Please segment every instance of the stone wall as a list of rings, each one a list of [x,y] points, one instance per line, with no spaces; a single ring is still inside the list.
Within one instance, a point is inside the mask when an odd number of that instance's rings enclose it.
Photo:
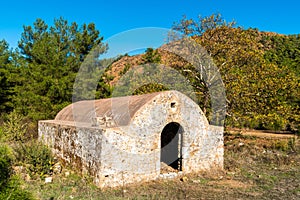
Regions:
[[[60,121],[48,120],[50,121],[39,121],[39,138],[43,141],[51,148],[53,152],[63,163],[71,166],[78,171],[84,173],[88,173],[95,176],[98,172],[101,164],[101,152],[102,132],[103,130],[91,127],[75,127],[73,123],[71,123]]]
[[[159,94],[143,105],[131,118],[129,124],[125,126],[105,127],[94,126],[90,123],[78,123],[67,121],[52,120],[39,122],[39,138],[51,147],[56,155],[65,163],[72,166],[82,173],[88,173],[94,177],[94,181],[99,187],[118,186],[141,181],[146,181],[155,179],[159,177],[161,168],[161,135],[164,128],[167,124],[175,122],[180,125],[182,132],[180,146],[182,158],[182,172],[187,173],[213,169],[218,170],[223,169],[223,127],[218,127],[209,125],[207,120],[197,104],[184,95],[178,92],[165,92]]]

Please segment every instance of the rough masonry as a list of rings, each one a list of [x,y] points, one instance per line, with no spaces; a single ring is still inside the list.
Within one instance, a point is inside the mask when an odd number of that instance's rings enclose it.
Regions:
[[[66,164],[71,165],[82,173],[87,173],[94,177],[95,184],[100,187],[113,187],[137,182],[157,179],[163,171],[163,165],[168,165],[178,172],[186,173],[210,170],[223,170],[223,127],[209,125],[208,121],[199,107],[192,99],[177,91],[167,91],[142,95],[76,102],[66,107],[58,113],[54,120],[39,121],[39,138],[52,148],[53,152]]]

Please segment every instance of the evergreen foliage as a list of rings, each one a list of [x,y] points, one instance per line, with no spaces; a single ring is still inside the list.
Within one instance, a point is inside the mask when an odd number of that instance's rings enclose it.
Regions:
[[[9,49],[8,43],[4,40],[3,40],[1,41],[0,42],[0,112],[7,112],[11,111],[12,108],[10,104],[10,97],[12,93],[13,86],[14,86],[10,79],[11,75],[10,73],[11,69],[11,58],[10,58],[12,53]]]
[[[80,27],[74,22],[70,24],[62,18],[54,20],[54,25],[50,27],[41,19],[37,19],[32,26],[24,26],[24,31],[18,44],[20,50],[19,57],[20,65],[18,69],[18,73],[14,74],[18,82],[15,88],[15,94],[13,98],[14,107],[24,115],[29,117],[34,120],[43,119],[49,119],[54,117],[56,113],[68,104],[72,102],[73,85],[78,71],[82,63],[88,54],[93,48],[101,46],[105,51],[105,46],[101,42],[103,38],[99,36],[99,32],[93,23],[88,24],[84,24]]]

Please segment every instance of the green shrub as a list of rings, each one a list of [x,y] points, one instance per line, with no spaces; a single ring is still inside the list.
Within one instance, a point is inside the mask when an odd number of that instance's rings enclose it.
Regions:
[[[29,200],[34,199],[32,195],[28,192],[20,188],[20,181],[18,177],[16,176],[12,176],[12,170],[13,154],[11,149],[6,145],[0,144],[0,199],[4,199],[23,200]]]
[[[278,130],[286,130],[286,129],[288,122],[284,117],[276,113],[270,113],[262,117],[261,118],[261,124],[264,129],[273,130],[277,131]]]
[[[4,188],[0,189],[0,199],[22,200],[33,200],[34,198],[32,194],[25,190],[21,189],[20,184],[21,184],[19,178],[16,176],[12,176],[9,180]]]
[[[54,163],[53,161],[54,159],[51,150],[45,145],[38,141],[34,140],[31,141],[25,144],[20,144],[20,146],[15,150],[17,154],[17,159],[20,163],[21,164],[25,166],[27,171],[28,171],[29,175],[33,177],[38,176],[42,178],[46,175],[48,174],[48,175],[52,173],[52,168]]]
[[[285,151],[287,151],[289,148],[289,141],[285,140],[278,140],[280,141],[275,141],[273,145],[274,148],[278,150]]]
[[[297,151],[296,144],[296,139],[294,138],[289,138],[291,139],[287,139],[275,140],[273,143],[273,148],[278,150],[285,151]]]
[[[127,63],[126,63],[124,67],[119,73],[120,76],[124,75],[131,67],[131,65]]]
[[[9,114],[8,115],[6,120],[3,125],[3,134],[5,139],[11,141],[24,141],[25,135],[27,131],[27,125],[28,124],[24,123],[24,116],[20,114],[15,111],[14,111]]]
[[[0,144],[0,190],[5,186],[12,172],[12,170],[11,166],[13,158],[12,157],[12,153],[8,146],[6,145]]]
[[[163,91],[168,90],[168,88],[161,84],[151,83],[149,84],[147,84],[140,87],[135,90],[133,94],[134,95],[146,94],[150,93]]]
[[[227,125],[240,128],[247,128],[265,130],[276,130],[274,131],[282,130],[286,130],[288,125],[288,121],[282,116],[276,113],[273,113],[269,114],[254,114],[247,116],[240,116],[238,115],[235,117],[239,119],[235,121],[231,119],[227,119],[226,121]]]
[[[5,140],[3,129],[4,128],[0,127],[0,142],[6,141]]]

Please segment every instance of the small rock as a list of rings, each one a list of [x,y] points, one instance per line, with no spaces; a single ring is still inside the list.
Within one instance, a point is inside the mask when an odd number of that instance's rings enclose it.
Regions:
[[[51,183],[52,181],[52,177],[46,177],[45,179],[45,183]]]
[[[58,162],[54,164],[53,168],[53,172],[57,174],[59,174],[61,172],[62,168],[60,163]]]
[[[23,166],[13,166],[12,168],[15,173],[20,173],[24,172]]]
[[[65,175],[67,178],[70,174],[70,172],[68,171],[67,172],[66,170]]]
[[[201,180],[192,180],[193,183],[201,183]]]
[[[225,172],[229,175],[235,175],[235,172]]]
[[[237,145],[242,146],[244,146],[244,144],[245,143],[241,142]]]
[[[27,182],[31,180],[31,178],[29,174],[26,174],[25,177],[25,181],[27,181]]]

